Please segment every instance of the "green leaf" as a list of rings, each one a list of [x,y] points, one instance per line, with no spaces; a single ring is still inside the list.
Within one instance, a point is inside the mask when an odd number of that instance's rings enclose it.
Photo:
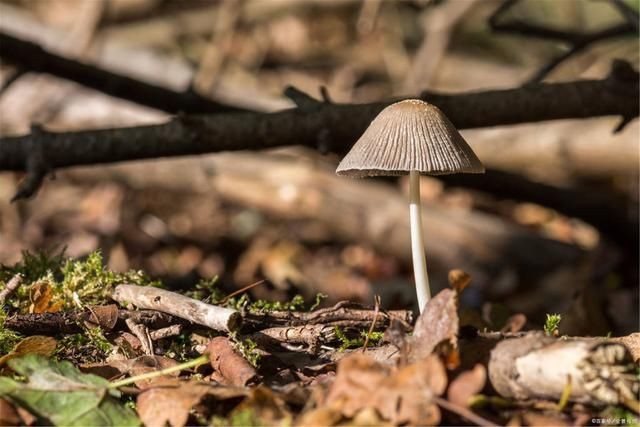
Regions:
[[[26,383],[18,382],[6,377],[0,377],[0,397],[6,397],[15,403],[24,407],[37,416],[55,425],[112,426],[139,426],[139,420],[131,409],[127,408],[116,399],[119,395],[119,391],[107,389],[109,382],[101,377],[89,374],[84,374],[69,362],[58,362],[35,355],[9,360],[9,365],[16,373],[28,378]]]

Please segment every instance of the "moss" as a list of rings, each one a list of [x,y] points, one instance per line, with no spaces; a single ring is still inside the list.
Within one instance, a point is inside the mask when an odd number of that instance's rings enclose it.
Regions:
[[[350,348],[356,348],[364,346],[366,339],[368,331],[359,331],[359,335],[352,338],[349,337],[345,331],[340,328],[336,326],[334,329],[334,331],[340,343],[340,348],[339,346],[338,351],[344,351]],[[373,331],[369,336],[367,347],[377,346],[382,338],[383,338],[384,332],[377,331]]]
[[[547,314],[544,326],[544,330],[546,335],[553,336],[557,336],[559,333],[558,329],[562,318],[560,314]]]
[[[28,252],[23,252],[23,258],[21,262],[13,266],[0,266],[0,289],[4,288],[9,280],[18,273],[23,276],[23,285],[19,287],[9,300],[8,305],[25,313],[30,304],[29,295],[30,285],[39,282],[45,282],[52,287],[52,303],[61,302],[63,307],[68,309],[75,306],[74,300],[78,300],[83,304],[100,304],[109,300],[109,296],[114,287],[120,284],[129,284],[153,286],[160,286],[160,282],[151,280],[144,272],[132,270],[124,273],[112,272],[105,268],[101,253],[97,251],[90,254],[83,260],[65,259],[63,252],[54,253],[44,251],[33,254]]]
[[[202,301],[215,303],[223,300],[225,296],[218,286],[219,279],[217,275],[212,278],[206,279],[201,279],[194,287],[194,288],[185,292],[186,296]]]
[[[7,315],[4,311],[0,310],[0,356],[4,355],[10,352],[14,347],[23,337],[19,334],[11,330],[4,327],[4,323],[6,319]]]
[[[241,311],[246,310],[253,313],[263,313],[273,311],[306,311],[304,298],[300,295],[296,295],[289,301],[269,301],[260,299],[253,302],[251,302],[247,294],[244,294],[237,298],[232,298],[227,302],[226,306]],[[327,297],[326,295],[320,293],[315,296],[314,302],[307,311],[312,311],[318,307],[323,299]]]
[[[112,344],[106,339],[100,327],[86,329],[84,333],[79,333],[67,335],[59,340],[55,356],[61,359],[80,360],[85,363],[90,362],[96,362],[104,360],[113,348]]]
[[[229,337],[233,343],[234,347],[253,367],[258,368],[261,356],[256,342],[250,339],[240,339],[235,332],[229,335]]]

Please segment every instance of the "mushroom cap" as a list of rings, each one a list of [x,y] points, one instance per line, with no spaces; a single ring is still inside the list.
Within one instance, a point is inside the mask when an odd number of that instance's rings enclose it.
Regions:
[[[473,151],[455,127],[437,107],[421,100],[409,99],[392,104],[380,112],[338,166],[336,173],[343,176],[358,177],[389,175],[403,175],[415,170],[423,174],[436,175],[458,173],[484,173],[484,167]]]

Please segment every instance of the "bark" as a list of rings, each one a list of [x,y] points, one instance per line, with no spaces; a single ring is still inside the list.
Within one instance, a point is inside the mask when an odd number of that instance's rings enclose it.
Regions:
[[[635,365],[627,348],[622,343],[601,339],[577,338],[557,339],[538,334],[530,334],[524,337],[504,340],[498,344],[491,353],[489,364],[489,378],[496,391],[506,397],[518,399],[540,399],[559,400],[566,388],[570,387],[570,401],[599,405],[620,404],[626,405],[635,401],[640,390],[640,382],[635,374]]]

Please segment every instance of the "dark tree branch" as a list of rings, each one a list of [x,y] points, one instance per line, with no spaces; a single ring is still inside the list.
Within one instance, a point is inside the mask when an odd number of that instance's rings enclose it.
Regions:
[[[570,46],[568,50],[552,59],[542,67],[530,78],[529,83],[539,82],[562,62],[585,49],[591,44],[607,39],[635,34],[638,32],[638,14],[621,1],[617,0],[612,0],[612,4],[620,13],[625,21],[592,33],[570,32],[538,25],[515,19],[506,22],[501,19],[505,13],[519,2],[519,0],[505,0],[490,17],[488,22],[493,31],[519,35],[566,43]]]
[[[112,96],[130,101],[170,113],[177,114],[181,112],[188,113],[210,113],[247,111],[242,109],[218,103],[199,95],[191,90],[184,92],[177,92],[149,83],[142,82],[133,78],[102,69],[92,65],[67,58],[48,51],[34,43],[0,32],[0,57],[27,70],[46,73],[69,80]]]
[[[33,141],[37,138],[47,165],[52,170],[71,166],[100,164],[134,160],[240,150],[263,149],[292,145],[304,145],[317,148],[319,135],[327,128],[330,133],[328,150],[345,153],[379,111],[390,102],[355,105],[322,102],[311,112],[305,112],[297,108],[274,113],[232,113],[208,115],[179,115],[167,123],[147,126],[60,133],[47,132],[21,136],[0,138],[0,170],[24,171],[33,154]],[[440,107],[458,128],[473,128],[572,118],[583,118],[616,115],[628,118],[638,117],[638,74],[628,63],[616,62],[609,76],[601,80],[588,80],[565,83],[543,83],[512,89],[484,91],[454,95],[423,93],[422,98]]]

